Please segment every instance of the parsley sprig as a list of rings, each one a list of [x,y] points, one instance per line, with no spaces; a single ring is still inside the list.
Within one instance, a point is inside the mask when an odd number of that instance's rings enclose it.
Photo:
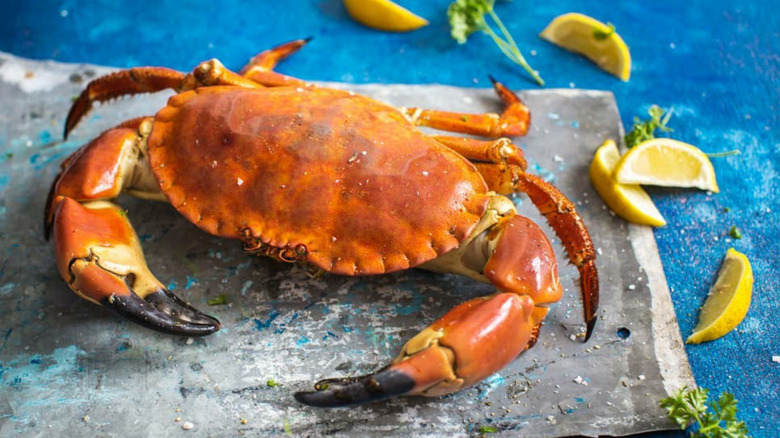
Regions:
[[[482,31],[491,37],[502,52],[511,60],[526,70],[539,85],[544,85],[544,81],[539,75],[528,63],[519,50],[514,40],[494,11],[495,0],[456,0],[448,7],[448,17],[451,28],[451,37],[461,44],[465,43],[470,35],[478,31]],[[486,16],[489,17],[502,35],[500,37],[486,21]]]
[[[737,402],[732,394],[724,392],[718,400],[707,403],[709,390],[701,388],[689,390],[684,387],[674,395],[660,401],[660,406],[669,411],[669,418],[677,424],[683,431],[693,421],[697,423],[696,430],[689,435],[693,438],[748,438],[748,431],[744,422],[738,420],[736,416]]]
[[[606,31],[599,29],[593,29],[593,35],[596,40],[601,41],[605,40],[615,33],[616,29],[612,23],[608,22]]]
[[[670,108],[668,111],[656,105],[652,105],[648,112],[651,117],[651,120],[642,121],[637,117],[634,118],[634,124],[631,130],[625,137],[626,146],[629,148],[633,147],[645,141],[656,138],[654,134],[657,129],[663,132],[672,132],[672,129],[666,126],[673,113],[673,108]]]

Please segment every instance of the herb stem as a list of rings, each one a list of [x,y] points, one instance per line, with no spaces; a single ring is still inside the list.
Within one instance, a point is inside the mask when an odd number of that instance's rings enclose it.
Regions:
[[[492,8],[487,11],[488,13],[506,39],[506,42],[514,56],[513,59],[516,63],[525,69],[534,79],[539,85],[544,86],[545,82],[540,76],[528,63],[519,50],[513,38]]]
[[[706,153],[704,154],[710,158],[716,158],[729,156],[733,155],[737,155],[741,154],[741,150],[732,150],[716,153]]]

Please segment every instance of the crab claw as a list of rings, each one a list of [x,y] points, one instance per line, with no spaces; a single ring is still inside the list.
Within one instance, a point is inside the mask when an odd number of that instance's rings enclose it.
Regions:
[[[389,366],[373,374],[356,378],[323,380],[315,385],[316,392],[295,393],[295,399],[302,403],[318,407],[338,407],[376,401],[400,395],[438,396],[455,392],[477,383],[502,368],[528,347],[544,312],[537,312],[530,297],[509,293],[499,293],[491,296],[477,298],[459,305],[407,342],[400,354]]]
[[[153,276],[146,265],[138,239],[123,211],[111,202],[98,201],[82,204],[70,197],[58,196],[53,200],[53,231],[57,263],[61,275],[75,293],[136,323],[163,332],[191,336],[201,336],[216,332],[220,327],[219,321],[200,312],[171,293]]]
[[[129,288],[127,294],[113,294],[101,301],[101,305],[123,317],[140,325],[166,333],[190,336],[204,336],[218,331],[221,325],[218,320],[202,313],[182,300],[165,288],[158,289],[142,298]]]
[[[387,399],[391,397],[406,394],[414,388],[415,384],[414,379],[401,371],[390,368],[386,368],[378,372],[361,377],[340,379],[328,379],[322,380],[315,384],[315,392],[298,392],[294,394],[296,400],[304,404],[317,407],[342,407]]]

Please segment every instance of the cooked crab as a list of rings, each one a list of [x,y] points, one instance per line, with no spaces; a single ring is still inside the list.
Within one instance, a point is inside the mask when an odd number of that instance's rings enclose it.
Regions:
[[[332,273],[351,276],[381,274],[415,267],[467,276],[496,286],[496,293],[463,302],[411,339],[388,367],[364,377],[325,380],[315,385],[318,391],[297,393],[295,399],[314,406],[342,406],[406,394],[433,396],[451,393],[476,383],[505,366],[534,343],[549,305],[558,301],[562,293],[553,246],[537,224],[516,213],[513,202],[500,194],[525,192],[555,230],[579,272],[588,338],[596,320],[598,285],[593,244],[572,203],[548,182],[528,173],[522,153],[507,137],[525,135],[530,118],[527,108],[510,90],[494,80],[494,87],[506,107],[501,114],[464,114],[417,108],[398,109],[354,93],[314,85],[274,72],[272,67],[306,43],[301,39],[258,54],[238,75],[226,69],[216,60],[206,61],[187,74],[160,67],[143,67],[116,72],[92,81],[74,103],[66,121],[65,137],[96,102],[131,94],[171,89],[178,92],[155,116],[133,119],[101,134],[67,159],[51,190],[45,218],[47,234],[53,231],[56,260],[62,277],[76,294],[135,322],[160,331],[189,336],[206,335],[218,330],[221,324],[173,295],[148,269],[138,239],[123,210],[111,200],[123,193],[171,203],[183,216],[208,233],[243,242],[246,251],[288,262],[304,262]],[[417,126],[494,138],[490,140],[423,134]]]

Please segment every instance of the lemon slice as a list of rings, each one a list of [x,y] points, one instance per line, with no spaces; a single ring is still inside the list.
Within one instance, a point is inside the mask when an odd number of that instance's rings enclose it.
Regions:
[[[402,32],[414,30],[427,25],[428,21],[416,15],[408,10],[389,0],[342,0],[350,16],[356,21],[364,25],[378,30],[398,32]]]
[[[612,140],[606,140],[596,152],[590,166],[590,179],[597,192],[604,201],[617,215],[630,222],[643,225],[647,225],[659,227],[664,226],[666,222],[647,193],[638,185],[617,183],[612,176],[614,168],[620,158],[616,143]]]
[[[751,264],[745,255],[730,248],[727,253],[719,272],[716,282],[710,290],[707,299],[701,309],[698,323],[692,335],[685,342],[695,344],[717,339],[725,335],[739,325],[745,317],[751,302],[753,282],[754,281]]]
[[[614,28],[607,25],[591,17],[577,13],[568,13],[557,17],[540,33],[540,37],[569,51],[581,54],[595,63],[601,68],[624,81],[628,81],[631,73],[631,57],[628,47],[620,36],[614,32]]]
[[[713,166],[708,157],[699,149],[689,144],[674,140],[662,138],[645,141],[630,149],[618,162],[614,171],[614,177],[617,182],[623,184],[637,184],[676,187],[693,187],[714,192],[719,192]]]

